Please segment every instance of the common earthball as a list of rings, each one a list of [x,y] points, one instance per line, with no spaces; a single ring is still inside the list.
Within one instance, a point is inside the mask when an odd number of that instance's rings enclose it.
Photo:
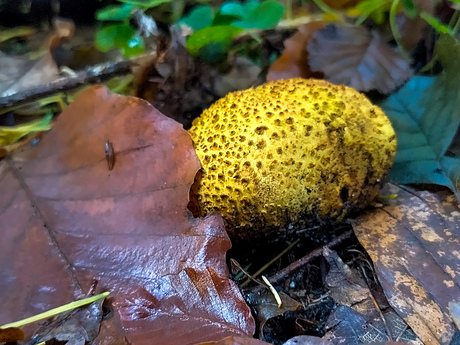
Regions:
[[[362,94],[351,88],[341,85],[335,85],[323,80],[294,78],[266,83],[258,87],[231,93],[216,102],[195,120],[190,131],[196,151],[202,165],[202,170],[192,189],[192,197],[201,216],[213,211],[220,212],[234,233],[239,228],[248,228],[258,231],[296,221],[300,215],[309,214],[326,219],[341,219],[351,211],[364,207],[378,194],[380,184],[392,165],[396,150],[396,137],[389,120],[380,108],[374,105]]]

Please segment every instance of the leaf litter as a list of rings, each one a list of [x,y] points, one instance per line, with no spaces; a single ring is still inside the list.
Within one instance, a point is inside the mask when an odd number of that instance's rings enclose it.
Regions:
[[[142,296],[132,301],[130,299],[130,306],[134,307],[131,309],[128,308],[125,310],[127,314],[133,312],[133,313],[137,313],[137,315],[141,315],[140,318],[144,318],[146,322],[150,321],[150,314],[149,314],[152,309],[152,306],[156,303],[152,303],[152,301],[149,295],[152,292],[147,290],[149,289],[142,290],[141,288],[141,290],[137,296]],[[226,338],[225,340],[214,342],[209,342],[212,343],[224,343],[233,344],[233,343],[237,344],[241,342],[241,344],[250,344],[261,343],[246,337],[245,338],[231,337],[230,338]],[[107,166],[107,162],[109,161],[105,161],[106,168],[107,170],[110,174],[114,174],[120,162],[119,150],[117,148],[117,142],[115,139],[114,144],[115,142],[115,147],[113,151],[114,151],[116,159],[113,163],[113,169],[115,170],[111,171]],[[450,145],[448,151],[448,155],[456,152],[455,140]],[[112,335],[115,337],[119,335],[117,330],[116,327],[112,327]],[[300,60],[305,59],[304,51],[302,51],[301,57],[296,59],[298,64]],[[295,43],[300,47],[303,43],[305,46],[308,41],[299,41]],[[351,327],[358,327],[363,325],[362,322],[361,324],[357,324]],[[110,139],[111,141],[114,139],[110,138],[106,138],[101,141],[103,142],[107,142],[106,139]],[[359,65],[356,69],[355,74],[357,70],[359,74]],[[167,96],[165,96],[165,105],[167,102]],[[108,334],[107,328],[106,330],[102,331],[107,333],[104,334]],[[344,315],[349,315],[348,312],[343,314]],[[118,315],[117,315],[113,318],[117,319]],[[332,327],[334,327],[333,322],[331,323]],[[391,88],[396,87],[396,86],[392,85]],[[454,302],[454,304],[450,303],[450,305],[456,305]],[[122,323],[124,319],[122,314]],[[142,327],[138,328],[140,329],[142,333]],[[286,48],[288,48],[288,44],[286,44]],[[306,65],[307,69],[308,67],[308,62]],[[350,316],[350,320],[352,320],[352,316]],[[350,74],[349,78],[353,77]],[[133,331],[134,327],[130,330]],[[168,343],[170,343],[169,339],[168,338]],[[301,69],[305,67],[305,65],[301,68]],[[103,155],[101,159],[104,159]],[[116,308],[116,303],[111,306],[115,305]],[[349,317],[345,316],[345,319]],[[110,323],[113,320],[109,320]],[[122,331],[120,334],[124,334]],[[314,340],[312,340],[312,343],[314,343]],[[175,102],[170,102],[173,103],[177,103]],[[175,88],[171,88],[172,90]],[[129,317],[125,315],[127,318]],[[343,315],[341,318],[343,319]],[[425,90],[424,88],[422,91]],[[126,180],[130,181],[129,179]],[[295,55],[295,53],[292,54]],[[283,73],[283,71],[280,72]],[[182,97],[179,98],[182,99]],[[29,159],[28,156],[27,159]],[[328,67],[330,66],[325,66]],[[161,87],[160,90],[161,92]],[[17,156],[20,157],[22,156]],[[204,283],[207,284],[209,283]],[[311,342],[306,342],[309,343]]]

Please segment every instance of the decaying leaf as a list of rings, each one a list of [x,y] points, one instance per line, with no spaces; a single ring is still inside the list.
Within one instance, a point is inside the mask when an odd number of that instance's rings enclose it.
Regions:
[[[17,56],[11,57],[4,55],[0,55],[0,97],[5,97],[13,94],[19,91],[35,86],[48,83],[57,79],[58,73],[58,69],[56,64],[51,55],[48,51],[45,55],[39,58],[31,60],[26,56],[21,57]]]
[[[460,135],[458,131],[460,120],[460,114],[458,110],[460,106],[460,83],[457,77],[460,70],[460,62],[457,58],[460,53],[460,43],[446,34],[440,37],[436,48],[436,52],[445,69],[438,77],[414,77],[400,90],[386,99],[380,105],[390,119],[397,135],[398,145],[395,162],[390,174],[391,179],[401,184],[416,183],[434,183],[449,187],[460,198]]]
[[[246,338],[230,336],[232,337],[227,337],[219,341],[212,342],[208,342],[197,344],[198,345],[268,345],[269,343],[256,339],[245,337]]]
[[[401,36],[401,41],[405,50],[410,51],[414,49],[422,38],[426,36],[426,30],[428,23],[423,19],[419,15],[414,18],[409,18],[403,11],[397,15],[397,22],[398,30]],[[413,3],[418,11],[421,12],[432,15],[434,12],[437,1],[435,0],[413,0]]]
[[[377,275],[390,304],[414,331],[424,344],[449,344],[454,336],[456,329],[448,309],[449,303],[460,301],[460,274],[459,269],[460,251],[460,208],[455,196],[446,190],[433,193],[426,191],[418,191],[389,184],[383,194],[398,194],[397,198],[387,200],[385,206],[373,209],[359,218],[354,230],[360,242],[373,260]]]
[[[0,162],[0,227],[2,234],[0,245],[0,324],[16,321],[77,299],[88,290],[96,277],[100,288],[111,292],[109,303],[114,309],[114,317],[103,322],[95,344],[153,344],[187,344],[219,340],[227,336],[251,336],[254,331],[254,320],[236,285],[228,279],[225,251],[231,246],[220,216],[214,213],[203,219],[192,219],[187,212],[189,189],[200,166],[188,134],[181,125],[163,115],[141,99],[110,94],[105,87],[92,87],[81,94],[59,117],[53,130],[45,135],[38,145]],[[108,169],[104,146],[108,139],[112,144],[115,157],[113,169]],[[25,328],[26,338],[33,329]]]
[[[305,335],[300,335],[302,336],[297,336],[290,339],[286,342],[282,344],[285,345],[332,345],[333,343],[329,341],[321,339],[321,338],[313,336]]]
[[[336,252],[326,247],[323,250],[323,255],[327,261],[330,268],[326,278],[325,283],[330,293],[330,297],[340,305],[348,306],[359,313],[374,316],[377,312],[372,302],[369,289],[357,271],[352,269],[342,261]]]
[[[326,26],[327,22],[323,21],[316,21],[300,25],[297,32],[291,37],[284,41],[284,45],[285,49],[283,53],[270,67],[266,77],[267,81],[299,77],[306,78],[322,78],[324,74],[317,72],[315,73],[310,70],[308,63],[308,55],[307,46],[312,37],[313,33],[317,30]]]
[[[382,301],[378,302],[376,296],[371,296],[379,290],[373,288],[372,294],[367,284],[357,270],[353,269],[343,262],[336,252],[326,247],[323,250],[323,255],[326,259],[330,268],[325,280],[325,282],[329,290],[329,295],[334,301],[340,305],[348,308],[336,311],[340,316],[333,314],[328,321],[328,327],[330,330],[326,335],[326,339],[331,339],[334,344],[346,343],[347,344],[366,342],[372,343],[378,341],[382,341],[391,336],[392,339],[400,338],[411,343],[416,343],[416,337],[412,331],[408,329],[407,325],[394,311],[389,308],[387,303]],[[337,318],[343,319],[344,324],[337,327]]]
[[[237,57],[231,61],[230,60],[231,70],[227,73],[222,75],[222,74],[217,75],[213,85],[213,89],[219,97],[223,97],[232,91],[242,90],[260,85],[263,82],[260,77],[261,68],[247,58],[243,57]]]
[[[326,326],[326,334],[322,339],[327,340],[336,345],[341,344],[353,345],[370,344],[376,345],[379,344],[393,344],[393,342],[386,342],[389,338],[388,334],[382,331],[382,327],[376,327],[375,323],[371,321],[359,313],[349,307],[343,306],[339,306],[329,317]],[[398,330],[395,327],[396,334],[392,334],[392,338],[400,337],[406,344],[419,345],[423,345],[412,333],[412,337],[408,338],[402,336],[401,332],[403,332],[404,328]]]
[[[46,84],[55,80],[58,78],[58,67],[52,55],[54,49],[66,39],[73,36],[75,28],[74,23],[68,20],[56,19],[54,22],[54,36],[46,40],[47,45],[46,52],[39,57],[31,59],[28,55],[20,56],[8,56],[0,53],[0,97],[5,97],[34,86]]]
[[[284,314],[289,311],[293,311],[300,310],[303,305],[286,294],[282,292],[279,292],[279,296],[282,302],[281,306],[278,306],[274,296],[268,289],[263,292],[255,294],[250,294],[247,296],[248,302],[256,311],[256,316],[260,330],[259,331],[260,337],[262,336],[264,327],[266,322],[270,319]]]
[[[88,342],[92,342],[97,336],[99,332],[101,322],[103,317],[102,304],[105,299],[100,299],[86,306],[57,315],[49,321],[42,324],[34,335],[33,340],[35,343],[39,343],[53,340],[53,339],[59,342],[66,342],[66,345],[83,345]]]
[[[20,328],[14,327],[9,327],[7,328],[0,328],[0,342],[14,342],[19,341],[24,339],[24,333]]]
[[[354,88],[360,91],[376,90],[384,94],[390,93],[410,78],[412,72],[407,61],[381,38],[377,32],[370,32],[363,27],[353,26],[340,26],[331,24],[314,32],[312,39],[308,45],[309,63],[311,70],[324,73],[325,79],[335,84],[343,84]]]

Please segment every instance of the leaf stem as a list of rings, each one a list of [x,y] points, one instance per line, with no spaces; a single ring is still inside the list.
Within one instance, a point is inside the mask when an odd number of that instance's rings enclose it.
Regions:
[[[390,8],[389,19],[390,27],[397,45],[400,49],[402,54],[406,56],[401,36],[397,26],[396,19],[397,9],[400,2],[400,0],[393,0],[393,1]]]

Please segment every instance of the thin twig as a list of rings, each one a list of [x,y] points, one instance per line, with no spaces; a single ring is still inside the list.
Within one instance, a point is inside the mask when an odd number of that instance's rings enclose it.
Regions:
[[[292,263],[269,278],[272,284],[278,284],[289,276],[294,271],[302,268],[308,264],[314,259],[322,256],[323,246],[314,250],[300,259]],[[338,246],[353,236],[353,230],[349,230],[336,238],[324,246],[326,246],[332,249]],[[261,287],[258,286],[253,288],[251,292],[256,293],[261,291]]]
[[[254,278],[256,278],[262,273],[271,265],[284,255],[286,253],[294,247],[299,241],[299,238],[292,243],[284,250],[276,256],[261,268],[255,273],[251,276]],[[249,284],[250,280],[248,279],[240,285],[243,287]]]
[[[235,259],[231,258],[230,260],[232,264],[233,265],[237,267],[243,274],[247,276],[247,278],[258,284],[263,286],[263,284],[257,280],[252,276],[243,268],[242,267]]]
[[[84,71],[77,72],[75,76],[69,77],[55,81],[45,85],[41,85],[30,88],[5,97],[0,97],[0,108],[14,106],[23,103],[31,102],[40,99],[44,98],[56,93],[69,91],[84,85],[100,83],[116,76],[120,76],[132,73],[132,67],[137,63],[133,61],[123,61],[113,64],[108,64],[104,66],[96,66]]]
[[[364,277],[365,277],[366,283],[369,291],[369,295],[372,301],[382,320],[384,324],[385,330],[386,330],[388,339],[390,342],[393,341],[389,327],[383,314],[380,308],[371,291],[369,283],[369,280],[362,266],[360,267]]]

